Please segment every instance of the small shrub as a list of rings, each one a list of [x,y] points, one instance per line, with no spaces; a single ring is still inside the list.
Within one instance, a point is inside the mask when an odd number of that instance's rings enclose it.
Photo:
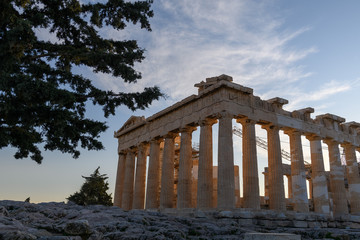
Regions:
[[[80,192],[76,192],[68,197],[67,200],[83,206],[90,205],[97,205],[95,204],[110,206],[112,205],[112,198],[111,194],[108,194],[107,191],[109,188],[108,184],[106,174],[101,175],[99,172],[99,167],[94,171],[95,172],[88,177],[81,176],[85,179],[85,183],[81,186]]]

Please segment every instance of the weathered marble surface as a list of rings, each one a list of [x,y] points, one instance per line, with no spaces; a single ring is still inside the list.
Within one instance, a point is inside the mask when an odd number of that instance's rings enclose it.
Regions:
[[[273,211],[251,211],[244,209],[232,211],[200,211],[192,209],[185,209],[181,211],[174,209],[165,209],[161,212],[148,210],[144,211],[137,210],[125,211],[117,207],[93,206],[82,207],[74,204],[54,203],[56,202],[35,204],[5,200],[0,202],[0,240],[31,240],[35,239],[46,240],[61,240],[140,239],[244,239],[246,233],[262,232],[267,233],[289,233],[299,235],[304,239],[323,239],[327,237],[339,237],[339,239],[360,239],[360,217],[352,216],[335,221],[322,215],[304,214],[291,212],[281,213]]]

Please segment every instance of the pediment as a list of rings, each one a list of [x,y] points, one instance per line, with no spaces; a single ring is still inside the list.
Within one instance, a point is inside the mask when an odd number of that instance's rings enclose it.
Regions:
[[[123,125],[118,131],[119,132],[120,132],[128,128],[132,128],[131,127],[140,123],[146,122],[145,121],[145,117],[143,116],[134,116],[134,115],[130,117]]]

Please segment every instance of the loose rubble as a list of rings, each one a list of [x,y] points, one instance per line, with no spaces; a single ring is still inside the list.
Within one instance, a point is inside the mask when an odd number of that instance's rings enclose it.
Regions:
[[[137,210],[125,211],[117,207],[111,207],[96,205],[83,207],[72,203],[58,203],[54,202],[34,204],[30,203],[5,200],[0,202],[0,240],[32,240],[36,239],[43,240],[103,240],[122,239],[126,240],[137,239],[238,239],[244,239],[246,234],[259,232],[266,233],[288,233],[301,235],[301,239],[360,239],[360,229],[355,224],[359,224],[360,218],[355,216],[337,220],[330,221],[324,217],[289,212],[285,214],[271,211],[263,211],[253,212],[242,209],[231,212],[227,211],[201,211],[193,209],[186,209],[182,211],[167,209],[160,212],[156,210]]]

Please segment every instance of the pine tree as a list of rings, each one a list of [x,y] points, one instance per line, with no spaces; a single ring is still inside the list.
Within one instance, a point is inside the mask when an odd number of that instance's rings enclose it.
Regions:
[[[70,153],[76,159],[80,154],[77,146],[90,150],[101,150],[104,146],[97,139],[100,133],[107,129],[106,123],[86,118],[86,104],[92,103],[103,107],[105,117],[115,113],[115,108],[121,105],[126,106],[132,110],[143,109],[163,95],[158,87],[149,87],[140,92],[114,92],[100,89],[93,84],[93,80],[75,71],[74,67],[83,67],[92,71],[111,75],[124,82],[135,83],[141,78],[141,74],[134,69],[134,64],[144,59],[144,49],[140,48],[135,40],[121,40],[106,38],[98,33],[104,27],[118,30],[121,38],[121,31],[130,23],[151,31],[148,19],[154,15],[151,9],[152,0],[126,2],[122,0],[111,0],[98,2],[74,0],[2,0],[0,4],[0,148],[11,146],[17,149],[15,159],[29,157],[40,164],[43,158],[39,146],[40,144],[46,150],[58,150],[64,153]],[[35,34],[41,29],[47,29],[56,39],[41,39]]]
[[[81,176],[85,179],[85,183],[81,186],[80,192],[75,192],[66,199],[79,205],[93,205],[98,204],[102,205],[111,206],[112,204],[112,198],[111,194],[108,194],[107,191],[109,189],[106,174],[101,175],[99,171],[100,167],[99,167],[94,171],[95,172],[88,177]]]

